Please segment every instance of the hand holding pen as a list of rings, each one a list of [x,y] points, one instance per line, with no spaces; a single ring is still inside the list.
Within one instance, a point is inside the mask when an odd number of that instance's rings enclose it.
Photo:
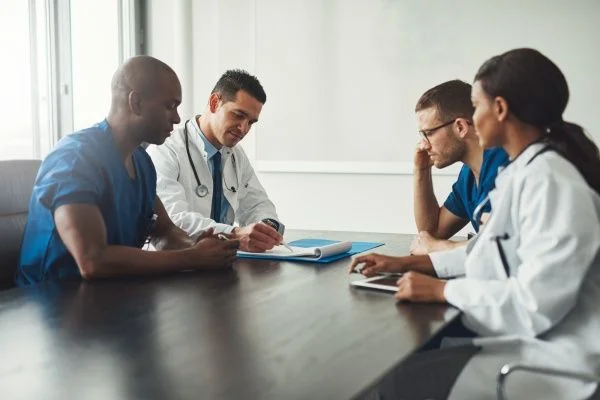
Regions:
[[[286,248],[291,252],[295,251],[283,240],[283,236],[285,228],[284,224],[272,218],[266,218],[262,220],[262,222],[270,226],[274,229],[280,234],[282,238],[280,243],[279,244],[284,246]]]
[[[251,252],[262,252],[269,250],[283,242],[283,236],[279,233],[271,226],[263,222],[258,222],[242,227],[235,227],[230,235],[240,240],[240,250]]]

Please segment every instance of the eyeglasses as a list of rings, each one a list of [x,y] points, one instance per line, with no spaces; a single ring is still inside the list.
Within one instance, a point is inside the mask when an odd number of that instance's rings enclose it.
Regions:
[[[432,128],[423,130],[419,130],[419,133],[422,137],[425,140],[430,144],[429,136],[433,135],[435,132],[442,128],[452,124],[457,120],[461,118],[466,120],[467,124],[471,126],[471,121],[461,117],[458,117],[454,119],[437,126]]]

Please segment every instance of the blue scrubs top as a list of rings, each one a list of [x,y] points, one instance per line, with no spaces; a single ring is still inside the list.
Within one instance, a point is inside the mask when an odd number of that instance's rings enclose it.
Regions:
[[[154,203],[156,196],[156,172],[149,156],[141,146],[132,153],[137,178],[131,179],[128,174],[121,155],[115,143],[106,119],[99,124],[64,137],[42,163],[35,182],[29,207],[29,212],[22,245],[20,263],[16,278],[17,285],[24,286],[47,280],[58,280],[69,277],[81,277],[76,263],[60,238],[55,226],[53,215],[56,208],[66,204],[92,204],[99,208],[106,224],[107,244],[139,247],[143,245],[152,228]]]
[[[444,207],[457,216],[464,219],[469,219],[476,232],[479,230],[479,221],[473,215],[476,207],[486,199],[487,195],[495,186],[495,181],[499,167],[505,166],[508,162],[508,154],[501,148],[493,148],[484,151],[479,180],[479,185],[476,184],[474,175],[467,165],[463,165],[459,174],[457,181],[453,184],[451,192],[444,203]],[[482,208],[482,212],[490,212],[490,205],[488,201],[487,204]]]

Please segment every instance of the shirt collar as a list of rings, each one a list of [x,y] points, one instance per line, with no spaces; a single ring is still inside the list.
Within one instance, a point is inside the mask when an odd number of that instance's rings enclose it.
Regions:
[[[527,165],[532,158],[547,145],[547,143],[539,142],[534,142],[526,147],[514,160],[510,160],[509,166],[514,169],[519,169]]]
[[[204,144],[204,149],[209,159],[213,157],[219,150],[207,139],[205,135],[202,131],[198,123],[198,119],[199,115],[195,116],[192,120],[192,124],[202,140]]]
[[[495,189],[490,192],[490,198],[492,209],[496,206],[497,202],[496,198],[497,194],[503,191],[505,186],[510,182],[512,176],[519,170],[525,167],[534,156],[548,144],[539,142],[535,142],[527,147],[513,160],[509,160],[509,163],[499,168],[495,181]]]

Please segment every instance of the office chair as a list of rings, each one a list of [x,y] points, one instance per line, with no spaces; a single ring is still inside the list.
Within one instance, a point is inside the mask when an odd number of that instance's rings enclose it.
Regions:
[[[497,378],[497,400],[506,400],[505,383],[509,375],[517,371],[525,371],[535,373],[544,374],[567,378],[576,379],[586,382],[593,382],[600,383],[600,377],[589,374],[579,372],[562,370],[558,369],[534,366],[521,363],[509,363],[502,366]],[[597,389],[590,399],[600,399],[600,391]]]
[[[0,289],[6,289],[14,286],[14,277],[19,259],[21,244],[28,213],[28,207],[34,183],[41,161],[37,160],[0,160]]]

